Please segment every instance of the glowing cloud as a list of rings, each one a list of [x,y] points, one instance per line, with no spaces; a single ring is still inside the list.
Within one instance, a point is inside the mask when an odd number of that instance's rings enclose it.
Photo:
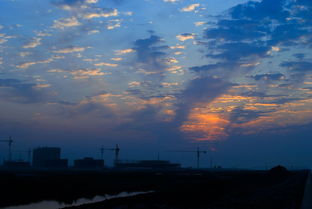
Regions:
[[[52,51],[55,53],[59,53],[64,54],[76,52],[82,52],[87,48],[85,47],[72,47],[70,48],[66,48],[58,50]]]
[[[99,63],[93,64],[98,67],[103,66],[116,67],[119,65],[117,64],[109,63],[101,62],[103,63]]]
[[[183,41],[183,42],[187,40],[194,39],[195,38],[195,34],[185,33],[186,34],[177,35],[176,38],[181,41]]]
[[[200,4],[196,3],[197,4],[192,4],[188,6],[181,9],[181,11],[186,12],[191,12],[195,10],[196,8],[200,6]]]
[[[135,52],[135,50],[133,49],[124,49],[122,50],[118,50],[114,51],[116,52],[116,55],[121,55]]]
[[[198,109],[194,108],[191,112],[190,117],[189,115],[189,120],[184,123],[181,127],[181,131],[188,133],[193,139],[201,141],[210,141],[221,140],[227,137],[228,135],[225,130],[226,128],[230,123],[230,121],[221,117],[221,116],[217,114],[205,113],[200,113],[199,114]]]
[[[72,78],[77,79],[85,79],[96,76],[101,76],[111,74],[109,73],[102,72],[100,69],[78,69],[80,70],[75,70],[70,72],[70,73],[75,76]]]

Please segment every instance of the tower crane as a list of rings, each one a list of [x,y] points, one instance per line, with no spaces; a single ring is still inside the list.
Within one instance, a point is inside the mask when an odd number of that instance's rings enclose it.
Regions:
[[[102,146],[100,150],[101,152],[101,157],[103,160],[103,155],[105,150],[114,151],[115,153],[115,164],[118,163],[119,159],[119,155],[120,149],[118,144],[116,144],[115,148],[106,148]]]
[[[200,158],[201,154],[205,154],[208,152],[205,150],[200,150],[198,146],[196,150],[189,150],[191,151],[183,150],[175,150],[171,152],[187,152],[196,153],[197,163],[197,168],[199,168],[199,166]]]
[[[12,157],[12,153],[11,149],[13,141],[11,137],[10,137],[7,139],[0,140],[0,142],[4,142],[8,143],[8,149],[9,147],[8,154],[8,161],[11,161]]]

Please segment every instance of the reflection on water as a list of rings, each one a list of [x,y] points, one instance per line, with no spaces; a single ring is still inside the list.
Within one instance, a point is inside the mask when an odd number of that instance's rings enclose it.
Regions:
[[[140,194],[150,193],[151,191],[147,192],[130,192],[132,193],[124,192],[120,193],[116,195],[112,195],[96,196],[93,199],[81,198],[76,201],[72,204],[67,204],[55,201],[43,201],[35,203],[28,204],[26,205],[14,206],[3,208],[6,209],[56,209],[64,207],[81,205],[82,204],[93,203],[102,201],[110,199],[123,197],[134,196]]]

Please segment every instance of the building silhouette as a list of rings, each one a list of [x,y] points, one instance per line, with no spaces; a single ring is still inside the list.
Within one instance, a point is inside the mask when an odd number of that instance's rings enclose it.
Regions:
[[[154,169],[158,170],[177,169],[181,167],[181,165],[177,163],[171,163],[170,161],[162,160],[142,160],[140,161],[134,161],[130,162],[124,161],[120,161],[117,163],[115,165],[116,168],[125,168],[142,169]]]
[[[102,160],[94,159],[90,157],[86,157],[86,158],[74,160],[74,168],[81,169],[99,169],[104,168],[104,160]]]
[[[32,165],[35,167],[54,168],[66,168],[68,165],[68,160],[66,159],[61,159],[61,148],[55,147],[42,147],[38,148],[35,148],[33,151],[33,158]]]
[[[3,165],[4,167],[9,168],[28,168],[30,167],[30,163],[25,161],[5,161]]]

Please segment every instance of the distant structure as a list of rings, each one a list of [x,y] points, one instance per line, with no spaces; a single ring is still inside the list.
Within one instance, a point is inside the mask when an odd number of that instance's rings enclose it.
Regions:
[[[11,161],[12,159],[12,153],[11,149],[13,141],[11,137],[7,138],[9,139],[4,139],[0,140],[0,142],[3,142],[8,143],[8,157],[7,161]]]
[[[170,163],[170,161],[160,160],[143,160],[141,161],[134,161],[130,162],[124,161],[118,161],[115,165],[116,168],[122,168],[143,169],[149,169],[164,170],[173,169],[177,169],[181,167],[181,165],[177,163]]]
[[[118,144],[116,144],[115,148],[105,148],[102,146],[100,150],[101,152],[101,159],[103,159],[103,155],[105,150],[114,151],[115,153],[115,158],[114,163],[115,165],[119,163],[119,155],[120,149]]]
[[[200,165],[199,167],[200,163],[200,158],[201,154],[205,154],[208,152],[205,150],[200,150],[198,146],[197,149],[192,151],[179,150],[171,151],[172,152],[185,152],[196,153],[197,163],[196,162],[197,166],[197,169],[199,169]],[[210,163],[212,168],[212,162],[211,162]],[[211,160],[212,161],[212,158]]]
[[[90,157],[86,157],[86,158],[74,160],[74,168],[81,169],[100,169],[104,168],[104,160],[100,160],[94,159]]]
[[[33,151],[33,158],[32,165],[35,167],[54,168],[66,168],[68,165],[68,160],[66,159],[62,159],[60,158],[61,154],[61,149],[57,147],[42,147],[38,148],[35,148]]]
[[[30,163],[29,162],[21,161],[5,161],[3,165],[4,167],[9,168],[28,168],[30,167]]]

